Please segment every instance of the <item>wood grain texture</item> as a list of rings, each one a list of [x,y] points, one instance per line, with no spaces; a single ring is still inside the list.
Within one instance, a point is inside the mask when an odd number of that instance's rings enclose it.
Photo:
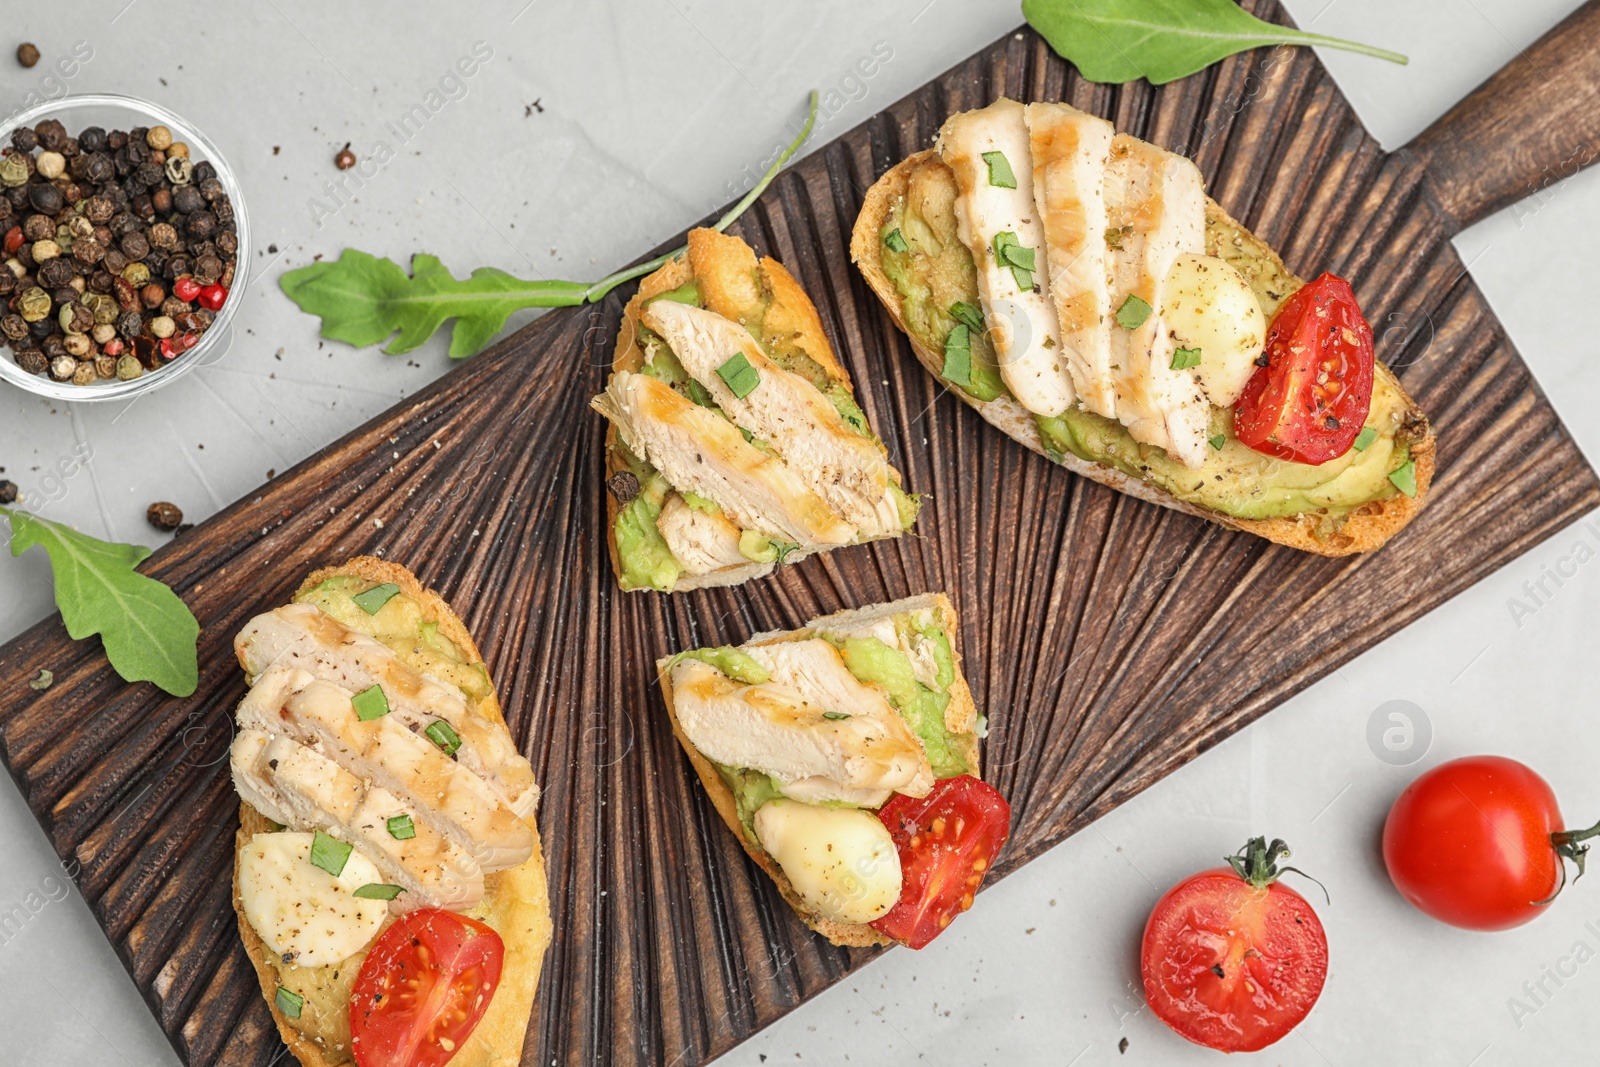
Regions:
[[[0,753],[61,856],[78,859],[82,894],[186,1063],[267,1066],[281,1051],[234,930],[227,885],[236,807],[225,767],[233,706],[245,690],[230,639],[250,616],[285,601],[308,570],[366,552],[407,564],[455,605],[482,647],[511,725],[545,790],[541,815],[557,929],[524,1053],[527,1065],[700,1064],[860,967],[873,953],[835,949],[803,928],[715,816],[672,737],[650,667],[661,654],[797,625],[826,611],[947,589],[961,614],[968,679],[991,724],[985,766],[1012,803],[1016,825],[998,874],[1009,873],[1341,664],[1600,504],[1600,486],[1452,250],[1417,156],[1382,154],[1309,51],[1256,51],[1164,88],[1086,85],[1033,34],[1006,38],[786,172],[736,229],[805,284],[907,486],[931,494],[915,536],[833,552],[744,587],[673,596],[618,593],[606,555],[600,487],[603,425],[586,407],[603,382],[625,291],[596,307],[548,315],[164,548],[145,567],[180,592],[202,622],[200,690],[184,701],[117,680],[94,642],[72,643],[54,618],[0,649]],[[1070,475],[1008,441],[923,373],[845,255],[861,193],[888,166],[925,145],[949,112],[1000,96],[1070,101],[1197,159],[1221,205],[1278,246],[1301,274],[1333,269],[1351,278],[1390,361],[1439,429],[1440,469],[1429,508],[1380,553],[1344,559],[1313,558],[1130,499]],[[17,683],[46,666],[57,682],[40,694]]]
[[[1600,108],[1595,107],[1596,87],[1600,85],[1600,0],[1589,0],[1441,118],[1408,147],[1427,163],[1431,186],[1442,213],[1459,229],[1551,186],[1600,158]]]

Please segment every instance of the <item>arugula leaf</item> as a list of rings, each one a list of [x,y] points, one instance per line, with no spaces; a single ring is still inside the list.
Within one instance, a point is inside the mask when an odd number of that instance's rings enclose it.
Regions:
[[[1319,45],[1356,52],[1405,65],[1407,56],[1371,46],[1266,22],[1244,11],[1234,0],[1022,0],[1023,16],[1061,56],[1074,64],[1089,82],[1121,83],[1146,78],[1151,84],[1161,85],[1196,72],[1239,51],[1276,44]]]
[[[29,513],[0,508],[12,522],[11,553],[16,557],[35,545],[42,546],[50,558],[56,601],[69,635],[76,641],[99,633],[110,663],[122,678],[131,682],[150,681],[173,696],[186,697],[195,691],[198,681],[197,648],[198,622],[183,601],[167,586],[134,570],[151,552],[142,546],[104,542]]]
[[[322,318],[321,336],[363,348],[394,338],[383,351],[402,355],[422,345],[448,321],[455,320],[449,353],[452,359],[471,357],[488,345],[512,313],[522,308],[575,306],[600,301],[616,287],[653,272],[686,250],[682,248],[590,283],[521,279],[495,268],[478,268],[466,279],[456,279],[436,256],[420,252],[412,257],[410,275],[394,261],[346,248],[337,260],[317,262],[284,274],[278,283],[286,295],[304,311]],[[780,154],[762,178],[713,228],[720,232],[736,221],[765,189],[812,132],[818,109],[818,93],[810,92],[808,118],[795,140]]]

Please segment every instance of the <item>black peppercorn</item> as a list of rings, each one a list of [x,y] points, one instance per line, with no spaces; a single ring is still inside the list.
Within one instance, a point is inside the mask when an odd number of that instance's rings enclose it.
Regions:
[[[159,530],[168,531],[176,529],[183,521],[182,511],[175,505],[168,502],[158,502],[151,504],[147,510],[147,520],[151,526]]]
[[[0,332],[9,340],[19,342],[27,338],[28,334],[28,323],[15,313],[9,313],[0,318]]]
[[[29,323],[29,336],[36,341],[41,341],[56,331],[58,325],[53,318],[46,317],[40,321]]]
[[[208,239],[212,236],[216,228],[216,219],[210,212],[199,212],[189,217],[185,232],[188,237],[194,240],[201,241]]]
[[[66,201],[61,189],[49,182],[37,182],[29,186],[29,199],[35,210],[50,215],[55,215],[65,207]]]
[[[72,249],[73,258],[85,266],[91,266],[98,262],[104,255],[104,248],[93,236],[81,237],[74,241]]]
[[[619,471],[606,480],[606,487],[620,504],[627,504],[637,497],[640,491],[640,484],[638,478],[630,471]]]
[[[214,176],[198,183],[199,190],[203,198],[209,202],[214,201],[224,195],[224,190],[220,182]]]
[[[45,357],[52,362],[67,354],[63,336],[57,333],[46,337],[40,342],[40,348]]]
[[[145,257],[145,263],[152,276],[164,276],[168,268],[170,254],[164,250],[158,249],[151,249]]]
[[[120,316],[115,324],[118,334],[126,340],[131,340],[143,333],[143,317],[138,311],[130,310]]]
[[[135,170],[132,176],[135,180],[147,187],[153,187],[162,179],[163,175],[162,165],[151,159],[145,159]]]
[[[6,296],[13,292],[17,287],[18,283],[18,278],[9,270],[0,265],[0,296]]]
[[[74,303],[78,296],[77,290],[69,285],[55,290],[51,293],[52,299],[57,306],[58,312],[60,305]]]
[[[196,183],[201,183],[216,177],[215,167],[208,161],[203,161],[194,165],[192,171],[192,180]]]
[[[150,253],[150,246],[144,234],[137,231],[127,233],[121,238],[120,247],[124,254],[131,260],[137,261],[145,258]]]
[[[237,234],[232,231],[224,230],[217,235],[215,242],[218,251],[229,256],[236,254],[238,250],[238,241]]]
[[[235,211],[230,199],[225,195],[216,200],[212,205],[212,212],[220,225],[231,226],[236,220]]]
[[[176,188],[172,193],[172,203],[174,210],[184,214],[191,214],[202,210],[205,206],[205,201],[199,190],[192,185],[186,185]]]
[[[31,152],[38,147],[39,141],[36,133],[31,128],[19,127],[12,133],[12,146],[22,152]]]
[[[139,228],[139,224],[132,214],[124,212],[114,215],[109,221],[108,226],[113,236],[119,239],[129,233],[133,232]]]
[[[106,151],[108,140],[107,133],[102,127],[90,126],[79,133],[78,140],[80,145],[84,151],[92,153]]]
[[[74,273],[70,261],[64,257],[57,257],[47,261],[40,266],[37,277],[41,287],[54,290],[70,285]]]
[[[9,480],[0,479],[0,505],[9,505],[15,503],[18,497],[18,488],[15,483]]]
[[[108,247],[102,261],[102,268],[114,275],[118,275],[128,264],[127,257],[118,249],[114,247]],[[108,281],[106,291],[110,291]]]
[[[171,224],[160,222],[152,226],[149,232],[149,241],[154,247],[170,250],[175,249],[179,243],[177,230]]]
[[[156,216],[152,198],[146,193],[140,192],[133,195],[131,199],[131,210],[136,217],[146,223],[153,223]]]
[[[20,350],[16,353],[16,362],[25,372],[36,375],[44,375],[48,368],[48,360],[38,348],[28,348]]]
[[[152,204],[157,213],[161,215],[168,215],[173,211],[172,193],[166,189],[157,189],[151,194]]]
[[[79,177],[88,182],[99,185],[112,181],[115,176],[115,168],[109,156],[102,152],[95,152],[87,155],[84,160]]]
[[[106,138],[106,147],[113,151],[119,150],[125,147],[128,141],[128,134],[124,131],[114,130],[107,133]]]
[[[0,223],[9,220],[14,213],[14,207],[8,197],[0,197]]]
[[[115,276],[105,267],[103,259],[102,266],[91,272],[87,280],[87,287],[91,292],[101,294],[111,294]],[[106,259],[113,255],[121,259],[121,254],[114,251],[106,254]]]
[[[194,281],[203,286],[214,284],[219,280],[223,266],[221,259],[213,254],[207,254],[197,257],[194,263],[193,273]]]
[[[40,144],[48,151],[60,152],[68,140],[68,136],[64,127],[60,121],[53,119],[46,119],[36,125],[35,130]]]

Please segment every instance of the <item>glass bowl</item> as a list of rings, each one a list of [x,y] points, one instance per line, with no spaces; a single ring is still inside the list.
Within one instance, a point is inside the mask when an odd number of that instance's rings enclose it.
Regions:
[[[164,366],[130,381],[104,379],[84,387],[31,374],[19,367],[10,348],[0,349],[0,378],[30,393],[68,402],[127,400],[170,384],[199,366],[212,364],[224,356],[232,343],[232,321],[249,281],[250,226],[246,206],[236,175],[214,143],[185,119],[157,104],[131,97],[107,94],[70,95],[9,116],[0,127],[0,147],[10,147],[12,132],[20,126],[33,126],[50,117],[61,121],[71,136],[90,126],[124,130],[161,125],[168,127],[175,141],[187,143],[193,163],[209,161],[234,208],[238,248],[235,258],[235,278],[227,299],[195,347]]]

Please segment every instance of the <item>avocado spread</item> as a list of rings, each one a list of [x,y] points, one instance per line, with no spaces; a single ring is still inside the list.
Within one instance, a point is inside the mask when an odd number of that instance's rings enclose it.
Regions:
[[[860,683],[880,687],[922,742],[935,776],[942,779],[971,772],[944,720],[955,673],[949,639],[936,619],[901,616],[894,621],[903,642],[915,641],[927,652],[934,665],[933,687],[918,679],[909,655],[875,637],[842,638],[822,631],[816,635],[838,648],[847,669]],[[714,764],[721,778],[734,795],[741,823],[750,841],[759,845],[753,826],[754,813],[768,801],[783,795],[776,781],[759,770]],[[680,653],[673,662],[686,658],[699,659],[742,684],[755,685],[769,681],[769,675],[754,658],[740,648],[723,646]],[[838,802],[828,802],[825,806],[851,806]]]
[[[490,695],[492,690],[486,670],[481,664],[473,663],[454,642],[439,632],[439,623],[423,619],[421,603],[402,593],[396,593],[373,612],[362,607],[354,598],[379,587],[380,583],[354,576],[334,576],[296,597],[295,602],[312,604],[350,630],[372,637],[391,649],[400,660],[418,671],[457,686],[475,703]]]
[[[1365,426],[1376,433],[1372,445],[1316,466],[1282,460],[1253,451],[1234,439],[1232,409],[1213,408],[1210,433],[1213,445],[1202,468],[1190,470],[1159,448],[1136,442],[1121,423],[1073,407],[1057,418],[1035,417],[1046,452],[1059,459],[1069,454],[1101,464],[1156,485],[1180,500],[1240,519],[1266,519],[1314,512],[1326,515],[1321,531],[1328,536],[1358,507],[1398,495],[1390,476],[1410,459],[1407,403],[1394,378],[1380,365]],[[880,235],[899,230],[905,250],[881,243],[882,268],[902,299],[901,317],[911,335],[929,350],[943,351],[952,330],[960,324],[953,309],[979,303],[973,258],[956,233],[954,177],[942,163],[932,158],[912,170],[906,192],[894,205]],[[1207,210],[1207,253],[1224,259],[1241,272],[1269,317],[1301,283],[1283,271],[1260,242],[1215,211]],[[957,384],[976,400],[987,401],[1008,394],[994,362],[993,348],[982,331],[969,331],[972,385]]]

